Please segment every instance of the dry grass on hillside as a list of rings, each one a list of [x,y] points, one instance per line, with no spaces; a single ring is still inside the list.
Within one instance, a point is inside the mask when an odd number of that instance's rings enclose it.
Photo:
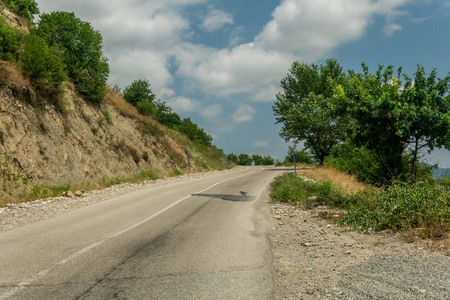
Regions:
[[[298,172],[300,175],[312,178],[320,182],[330,181],[341,187],[345,190],[351,194],[354,194],[364,189],[365,185],[357,180],[355,177],[344,172],[342,172],[332,168],[322,166],[322,167],[311,168],[310,170],[304,169],[300,169]]]
[[[4,82],[8,82],[14,84],[22,86],[26,86],[31,87],[31,84],[29,80],[24,77],[20,70],[22,69],[17,65],[18,64],[13,62],[0,60],[0,83]]]

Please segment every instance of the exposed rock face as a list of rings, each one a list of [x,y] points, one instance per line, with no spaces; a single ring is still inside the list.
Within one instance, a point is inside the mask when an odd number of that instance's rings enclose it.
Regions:
[[[5,152],[8,156],[8,173],[25,175],[32,183],[44,183],[54,185],[72,184],[98,180],[104,177],[126,176],[143,169],[163,173],[175,168],[183,170],[188,166],[184,155],[188,151],[167,136],[161,135],[155,136],[140,130],[138,121],[121,115],[116,107],[86,103],[77,96],[72,85],[64,83],[64,97],[56,105],[39,103],[33,91],[25,86],[3,83],[0,88],[0,163],[5,161]],[[109,123],[102,111],[109,111],[113,125]]]

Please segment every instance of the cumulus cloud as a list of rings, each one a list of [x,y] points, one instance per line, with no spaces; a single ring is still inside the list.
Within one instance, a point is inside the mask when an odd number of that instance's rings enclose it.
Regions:
[[[201,106],[201,102],[199,101],[187,98],[188,97],[178,96],[180,97],[175,97],[171,99],[167,102],[172,109],[178,113],[182,114],[185,113],[192,112],[196,110]]]
[[[357,40],[363,35],[374,16],[381,15],[391,19],[400,13],[397,8],[404,4],[407,0],[318,0],[313,1],[293,0],[284,0],[275,10],[272,15],[273,19],[265,26],[263,30],[255,39],[257,45],[266,49],[275,49],[279,51],[298,53],[308,60],[314,60],[323,57],[333,49],[345,43]]]
[[[229,24],[233,24],[233,19],[232,15],[223,11],[217,10],[211,7],[203,22],[202,27],[204,29],[208,32],[213,32],[218,30],[222,28],[226,25]]]
[[[255,114],[256,114],[256,110],[252,107],[248,105],[241,105],[243,104],[239,105],[237,109],[233,115],[233,119],[234,123],[239,123],[248,122],[252,121]]]
[[[204,117],[206,119],[210,121],[212,121],[216,119],[222,112],[222,105],[218,104],[214,104],[203,108],[199,111],[200,115]]]
[[[177,56],[179,60],[179,66],[178,75],[190,78],[190,83],[194,85],[199,89],[205,92],[221,96],[227,96],[240,93],[252,93],[277,81],[286,74],[288,66],[292,63],[295,57],[273,51],[269,51],[255,47],[254,43],[249,43],[230,49],[225,49],[217,50],[191,45],[180,50]]]
[[[254,147],[256,147],[260,148],[268,146],[270,144],[266,141],[260,140],[256,141],[253,144]]]

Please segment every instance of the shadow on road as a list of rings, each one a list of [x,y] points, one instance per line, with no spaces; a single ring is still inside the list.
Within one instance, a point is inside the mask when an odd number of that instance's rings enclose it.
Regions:
[[[206,197],[211,198],[221,199],[222,200],[236,202],[249,202],[253,201],[258,197],[254,196],[250,196],[245,192],[240,191],[240,195],[238,195],[210,194],[192,194],[192,196]]]

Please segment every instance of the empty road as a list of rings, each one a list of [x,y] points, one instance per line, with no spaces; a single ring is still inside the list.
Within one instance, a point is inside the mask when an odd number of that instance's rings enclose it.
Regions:
[[[265,214],[263,192],[275,176],[284,171],[273,168],[250,167],[246,170],[151,188],[111,199],[44,221],[5,232],[0,233],[0,299],[238,299],[272,299],[273,295],[271,252],[266,236],[268,225]]]

